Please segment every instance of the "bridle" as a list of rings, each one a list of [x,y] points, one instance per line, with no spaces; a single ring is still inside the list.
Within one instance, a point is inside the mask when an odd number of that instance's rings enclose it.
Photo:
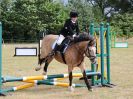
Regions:
[[[94,61],[94,60],[96,57],[96,55],[92,55],[91,53],[91,50],[88,48],[90,47],[89,43],[88,43],[86,48],[84,52],[87,57],[92,61],[90,62]]]
[[[89,43],[87,45],[86,49],[84,50],[83,54],[85,54],[85,56],[84,57],[87,56],[91,60],[92,63],[95,64],[96,62],[94,62],[94,60],[97,57],[93,55],[93,57],[90,52],[92,51],[89,48],[90,47]],[[77,66],[81,65],[81,64],[84,61],[84,58],[81,61]],[[78,49],[78,48],[77,48]],[[94,62],[94,63],[93,62]]]

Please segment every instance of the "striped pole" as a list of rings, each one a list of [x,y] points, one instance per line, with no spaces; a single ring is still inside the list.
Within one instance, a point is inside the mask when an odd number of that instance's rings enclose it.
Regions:
[[[25,84],[18,86],[17,86],[7,89],[4,90],[4,92],[11,92],[20,90],[32,87],[36,85],[44,85],[42,84],[47,85],[59,86],[64,87],[69,87],[69,83],[55,82],[54,81],[52,82],[48,80],[35,80],[33,81],[28,81],[32,83],[29,83]],[[73,87],[86,87],[86,85],[80,84],[72,84]]]
[[[49,79],[62,78],[67,78],[70,76],[67,74],[55,74],[57,75],[52,75],[38,76],[33,76],[18,78],[7,78],[9,79],[5,78],[4,78],[3,82],[9,82],[20,81],[24,81],[25,82],[31,80],[44,80]],[[100,75],[100,72],[87,72],[87,74],[86,72],[87,76],[96,75]],[[73,77],[83,77],[82,73],[73,73]]]
[[[38,82],[37,80],[37,85],[43,84],[48,85],[60,86],[65,87],[69,87],[69,83],[56,82],[51,82],[47,80],[39,80]],[[73,87],[86,87],[86,85],[78,84],[72,84]]]
[[[20,90],[32,87],[34,86],[34,83],[28,83],[26,84],[25,84],[18,86],[6,89],[2,90],[5,92],[10,92]]]
[[[53,79],[43,79],[46,81],[47,80],[48,81],[55,82],[60,80],[64,80],[66,78],[55,78]],[[36,81],[43,81],[41,80],[27,80],[23,82],[32,83],[36,83]]]

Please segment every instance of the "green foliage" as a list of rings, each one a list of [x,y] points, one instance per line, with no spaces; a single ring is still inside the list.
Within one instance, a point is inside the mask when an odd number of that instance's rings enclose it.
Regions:
[[[68,5],[63,6],[62,0],[1,0],[0,3],[0,21],[2,21],[3,27],[3,38],[6,39],[10,39],[10,41],[27,40],[31,41],[29,40],[37,41],[39,32],[47,31],[47,33],[49,33],[58,34],[66,19],[69,18],[69,12],[72,10],[77,10],[79,14],[78,21],[79,19],[79,24],[81,32],[85,30],[83,29],[88,29],[90,22],[99,23],[104,20],[105,23],[107,20],[107,15],[109,14],[113,15],[110,18],[111,27],[112,31],[114,31],[120,33],[117,35],[128,35],[128,37],[132,37],[133,35],[133,2],[130,0],[69,0],[69,1]],[[106,8],[111,8],[107,11]],[[105,13],[106,10],[107,12]]]
[[[49,30],[49,33],[58,33],[62,25],[68,14],[67,13],[67,9],[62,5],[58,3],[49,2],[49,0],[45,1],[46,0],[16,0],[15,2],[14,0],[14,5],[8,10],[7,11],[3,11],[1,21],[2,19],[3,27],[4,27],[3,38],[7,39],[28,40],[32,40],[36,41],[37,40],[39,35],[37,34],[41,31],[44,31],[45,29]],[[8,36],[9,35],[11,36]]]
[[[112,28],[113,30],[111,31],[117,31],[115,32],[120,33],[121,37],[123,35],[127,35],[129,37],[133,37],[133,16],[132,18],[133,14],[133,13],[127,13],[123,14],[118,14],[114,15],[113,19],[112,17],[112,23],[111,21]]]
[[[58,3],[50,3],[46,2],[48,3],[43,3],[39,5],[38,10],[38,15],[39,19],[38,20],[42,23],[40,24],[41,26],[39,27],[44,26],[41,28],[39,28],[39,30],[43,30],[44,28],[49,30],[50,33],[57,33],[55,34],[59,33],[60,30],[65,20],[68,16],[66,8],[62,5]]]

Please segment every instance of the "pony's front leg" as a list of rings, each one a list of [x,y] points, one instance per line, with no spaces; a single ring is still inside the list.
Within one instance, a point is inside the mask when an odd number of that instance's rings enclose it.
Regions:
[[[68,66],[69,79],[69,87],[70,91],[74,91],[74,89],[72,85],[72,81],[73,77],[72,72],[72,67],[70,66]]]
[[[84,80],[87,87],[89,91],[93,91],[93,90],[88,80],[85,69],[84,65],[81,65],[80,68],[83,75]]]
[[[85,70],[81,73],[83,73],[84,80],[89,91],[93,91],[93,90],[88,80]]]

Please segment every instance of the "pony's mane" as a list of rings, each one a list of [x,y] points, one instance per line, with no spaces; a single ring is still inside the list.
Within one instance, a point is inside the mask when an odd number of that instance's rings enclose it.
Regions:
[[[75,38],[74,39],[74,43],[76,43],[84,41],[89,41],[90,39],[89,35],[90,36],[88,33],[80,33],[82,34],[78,34],[80,35]]]

